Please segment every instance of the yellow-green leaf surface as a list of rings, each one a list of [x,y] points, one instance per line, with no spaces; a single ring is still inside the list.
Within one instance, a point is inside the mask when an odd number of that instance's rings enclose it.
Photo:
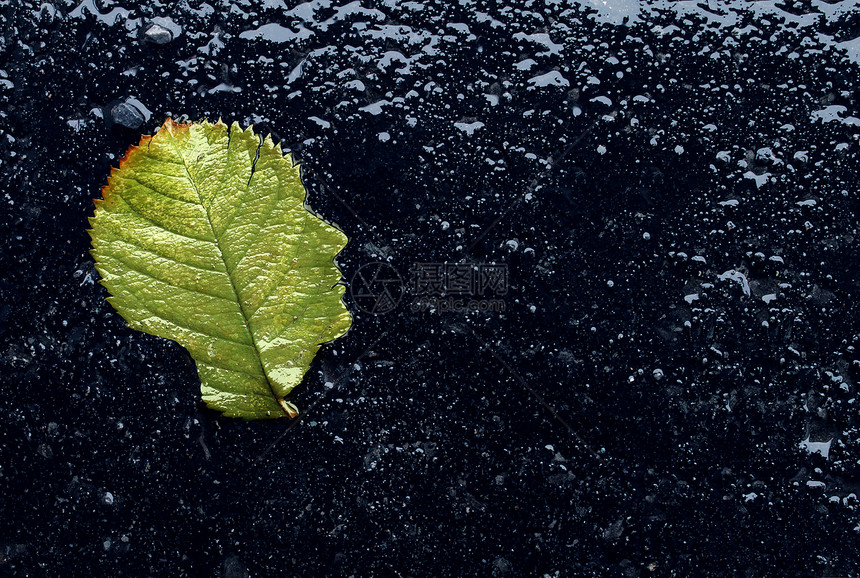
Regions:
[[[345,234],[308,211],[298,166],[267,136],[264,140],[249,129],[217,123],[178,124],[168,119],[157,133],[132,147],[111,174],[91,220],[92,254],[112,305],[134,329],[177,341],[187,349],[197,364],[203,398],[208,406],[230,416],[257,419],[298,415],[295,407],[285,399],[301,381],[321,344],[345,334],[352,320],[341,299],[344,289],[334,258],[347,242]]]

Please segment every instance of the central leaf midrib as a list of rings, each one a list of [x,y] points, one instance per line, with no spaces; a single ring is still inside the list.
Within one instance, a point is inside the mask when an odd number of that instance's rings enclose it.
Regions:
[[[215,231],[210,212],[190,171],[185,158],[179,150],[174,136],[171,132],[171,141],[174,149],[181,160],[181,163],[196,194],[200,205],[206,214],[206,220],[214,240],[214,245],[223,264],[234,296],[239,307],[242,319],[251,341],[259,367],[274,400],[278,402],[278,396],[274,389],[263,364],[260,350],[250,325],[249,318],[241,299],[232,275],[232,270],[228,264],[221,246],[219,237]],[[259,144],[257,154],[251,168],[251,176],[253,176],[254,170],[262,143]],[[227,154],[229,159],[230,151],[228,146]],[[232,129],[228,126],[228,135]],[[250,176],[248,183],[250,186]]]

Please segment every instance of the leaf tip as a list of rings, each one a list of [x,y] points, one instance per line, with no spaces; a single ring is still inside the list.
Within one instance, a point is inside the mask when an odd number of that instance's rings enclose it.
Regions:
[[[163,129],[172,136],[176,136],[178,132],[186,131],[190,129],[191,123],[181,123],[174,121],[172,117],[168,117],[164,122],[162,126],[159,130]],[[141,140],[141,142],[138,148],[144,144],[147,141],[153,138],[152,136],[144,136]]]
[[[96,212],[105,201],[110,199],[111,181],[109,177],[108,184],[102,186],[100,190],[102,197],[101,199],[93,199]]]

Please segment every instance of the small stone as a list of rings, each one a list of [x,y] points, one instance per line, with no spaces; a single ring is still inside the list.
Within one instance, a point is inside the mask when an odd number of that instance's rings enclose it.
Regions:
[[[153,23],[144,31],[144,40],[153,44],[162,45],[170,43],[174,38],[173,32],[169,29],[157,23]]]
[[[145,118],[142,112],[132,105],[127,102],[120,102],[111,109],[111,118],[113,122],[131,129],[136,129],[142,126],[145,122]]]

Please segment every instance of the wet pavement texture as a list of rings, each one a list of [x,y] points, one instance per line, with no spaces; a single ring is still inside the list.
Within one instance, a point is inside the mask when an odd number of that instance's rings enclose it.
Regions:
[[[0,268],[0,576],[855,576],[860,574],[860,417],[856,386],[860,372],[860,177],[860,8],[855,2],[639,3],[315,0],[135,2],[2,0],[0,4]],[[299,421],[251,422],[223,418],[202,406],[194,362],[177,344],[129,329],[107,303],[88,250],[87,219],[112,167],[127,148],[168,118],[223,120],[269,133],[301,162],[310,207],[351,239],[339,259],[355,324],[346,336],[322,348],[294,400],[304,412]]]

